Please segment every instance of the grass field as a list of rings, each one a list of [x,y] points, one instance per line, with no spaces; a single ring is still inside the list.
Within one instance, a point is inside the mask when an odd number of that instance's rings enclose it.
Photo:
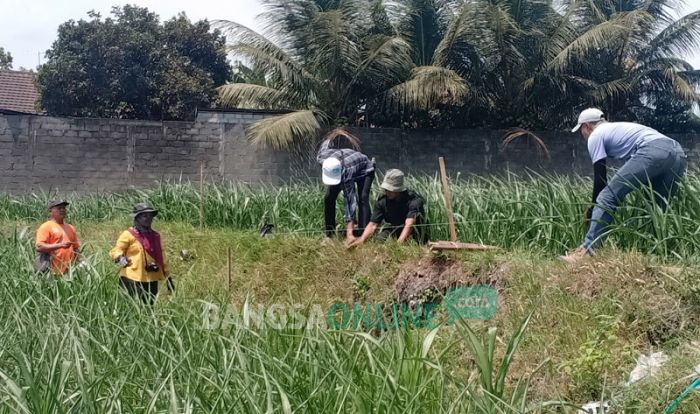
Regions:
[[[453,197],[460,224],[460,239],[496,244],[506,248],[498,253],[456,254],[469,280],[494,279],[499,292],[499,309],[495,319],[426,329],[386,331],[257,327],[240,322],[208,330],[203,316],[209,302],[242,310],[299,303],[303,314],[316,305],[325,310],[332,302],[391,304],[395,299],[392,283],[403,266],[426,256],[421,247],[371,244],[347,252],[340,242],[321,248],[321,187],[310,185],[255,189],[218,185],[206,186],[205,229],[199,229],[197,189],[185,184],[165,184],[151,190],[114,194],[93,194],[74,200],[68,212],[84,243],[89,265],[55,284],[41,282],[31,272],[33,231],[44,216],[45,196],[0,197],[0,257],[0,412],[450,412],[471,413],[576,412],[570,407],[545,407],[547,402],[564,401],[579,404],[598,398],[611,398],[620,412],[640,413],[659,412],[692,380],[688,378],[700,358],[698,338],[698,230],[700,176],[690,175],[669,213],[626,205],[606,249],[590,261],[570,269],[552,258],[577,244],[583,233],[581,219],[589,192],[588,181],[533,177],[525,180],[466,180],[453,183]],[[129,204],[145,198],[163,211],[156,221],[178,285],[177,297],[163,296],[152,310],[126,299],[117,289],[116,269],[105,253],[128,222]],[[623,384],[640,353],[664,350],[671,359],[658,377],[628,387]],[[431,223],[444,223],[438,181],[429,177],[410,182],[428,200],[428,216]],[[264,218],[277,225],[279,235],[261,239],[255,231]],[[513,336],[521,340],[504,372],[498,369]],[[700,409],[700,398],[690,396],[676,412],[693,413]],[[447,238],[446,226],[435,226],[433,237]],[[231,286],[228,279],[227,249],[232,249]],[[190,251],[188,260],[178,258],[182,248]],[[640,195],[635,205],[647,205]],[[516,334],[526,319],[524,334]]]

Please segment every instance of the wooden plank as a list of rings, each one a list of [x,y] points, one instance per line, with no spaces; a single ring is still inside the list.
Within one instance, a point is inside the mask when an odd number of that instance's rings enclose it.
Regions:
[[[459,250],[482,251],[489,251],[498,249],[498,247],[489,245],[478,244],[472,243],[468,243],[445,241],[438,241],[436,242],[430,242],[428,243],[430,251],[447,250]]]

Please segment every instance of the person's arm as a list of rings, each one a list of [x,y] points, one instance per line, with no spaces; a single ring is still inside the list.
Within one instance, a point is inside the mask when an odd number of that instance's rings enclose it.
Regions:
[[[414,227],[421,212],[423,209],[423,199],[419,195],[415,195],[409,203],[407,216],[404,223],[404,227],[398,239],[398,243],[402,243],[406,241],[411,235],[414,230]]]
[[[330,150],[330,140],[326,139],[328,140],[323,141],[317,153],[317,157],[316,158],[318,163],[321,164],[330,156],[334,150]]]
[[[73,248],[76,253],[80,253],[81,244],[79,238],[75,229],[74,226],[70,225],[69,225],[72,232],[74,236],[75,241],[73,244]]]
[[[347,179],[343,176],[343,183],[344,209],[345,213],[344,215],[344,219],[346,223],[352,222],[356,212],[357,208],[356,194],[355,189],[355,184],[353,180]]]
[[[398,243],[402,243],[406,241],[410,236],[414,226],[416,222],[416,218],[407,218],[404,223],[404,227],[398,239]]]
[[[601,159],[594,164],[594,181],[592,197],[592,204],[595,205],[598,196],[601,191],[606,187],[607,183],[607,172],[606,161],[605,159]],[[591,205],[586,212],[586,219],[590,220],[593,208]]]
[[[128,266],[130,262],[126,255],[131,242],[130,232],[126,231],[120,235],[115,247],[109,252],[110,257],[117,263],[124,267]]]
[[[353,247],[358,246],[362,244],[367,240],[373,236],[376,231],[378,227],[378,223],[373,222],[369,222],[365,228],[362,235],[350,244],[348,247]]]
[[[353,220],[350,220],[346,225],[346,244],[349,245],[353,243],[356,239],[356,238],[353,233],[354,231],[354,224],[355,224]]]
[[[50,228],[43,226],[38,229],[37,234],[35,245],[36,251],[40,253],[50,254],[56,250],[63,248],[67,248],[71,246],[73,242],[67,241],[62,241],[55,243],[49,243],[50,237]]]
[[[38,252],[43,253],[49,254],[59,249],[66,248],[70,247],[73,243],[69,241],[64,241],[59,243],[51,244],[41,242],[37,242],[35,246]]]

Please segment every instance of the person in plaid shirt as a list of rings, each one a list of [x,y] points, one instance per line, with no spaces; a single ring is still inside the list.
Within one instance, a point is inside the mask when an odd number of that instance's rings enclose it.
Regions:
[[[337,141],[338,136],[346,137],[353,147],[357,148],[357,139],[343,130],[335,130],[328,135],[319,148],[317,155],[317,160],[322,166],[322,178],[327,187],[324,199],[325,236],[330,237],[335,234],[336,226],[336,200],[342,189],[344,197],[344,218],[346,225],[346,243],[350,245],[355,239],[355,230],[361,235],[371,216],[369,196],[374,176],[374,166],[372,161],[364,154],[355,149],[341,148]],[[358,230],[354,229],[356,216],[359,210]]]

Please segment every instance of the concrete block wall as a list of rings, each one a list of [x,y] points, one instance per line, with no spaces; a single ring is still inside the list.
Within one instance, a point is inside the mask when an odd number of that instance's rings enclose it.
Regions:
[[[293,179],[319,176],[319,166],[315,163],[315,145],[303,145],[286,152],[255,148],[246,138],[246,127],[252,123],[275,114],[263,112],[229,112],[201,111],[194,122],[163,122],[128,120],[59,118],[29,115],[0,115],[0,192],[21,192],[54,191],[62,192],[117,191],[132,187],[148,187],[163,179],[199,181],[201,164],[207,181],[231,180],[236,182],[279,184]],[[562,132],[536,132],[549,149],[550,159],[540,156],[532,143],[525,140],[516,141],[503,151],[500,144],[507,131],[482,129],[462,130],[419,130],[359,128],[351,130],[361,138],[363,152],[376,159],[379,170],[399,168],[410,174],[436,174],[438,170],[437,156],[445,156],[449,174],[502,174],[508,171],[521,172],[526,169],[563,174],[591,174],[590,160],[584,142],[578,135]],[[674,135],[685,149],[692,169],[700,163],[700,135]]]

